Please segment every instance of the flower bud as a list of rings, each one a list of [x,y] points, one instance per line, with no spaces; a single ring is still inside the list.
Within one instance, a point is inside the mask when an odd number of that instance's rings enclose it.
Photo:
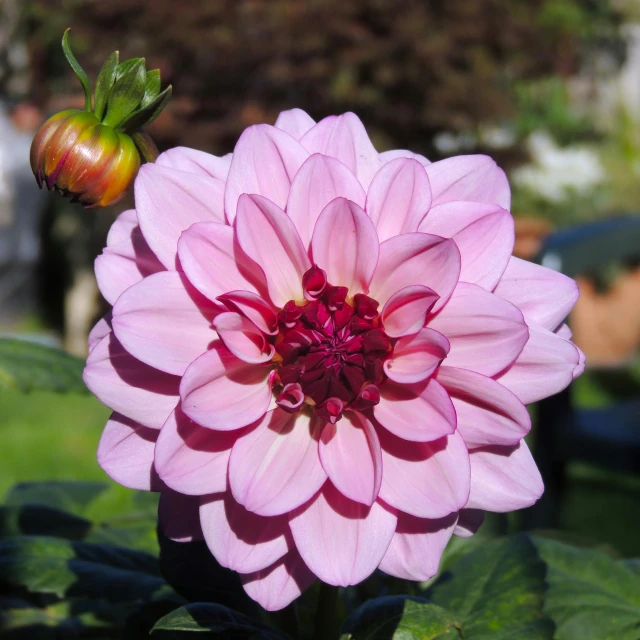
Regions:
[[[90,208],[107,206],[120,200],[135,178],[142,160],[154,161],[157,156],[157,149],[148,135],[140,129],[155,119],[166,105],[171,94],[171,86],[160,93],[160,76],[157,70],[145,71],[144,59],[133,59],[119,63],[118,52],[114,52],[104,64],[97,79],[96,90],[93,102],[89,80],[70,50],[67,29],[62,44],[64,53],[85,91],[85,110],[66,110],[51,117],[40,129],[32,142],[30,158],[31,166],[39,186],[46,185],[49,190],[55,189]]]

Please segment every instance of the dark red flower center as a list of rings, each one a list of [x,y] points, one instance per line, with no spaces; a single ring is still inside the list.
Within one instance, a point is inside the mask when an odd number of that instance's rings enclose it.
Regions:
[[[378,302],[364,294],[356,294],[351,302],[347,301],[348,289],[328,284],[325,272],[314,265],[304,276],[303,283],[306,304],[298,305],[291,299],[278,314],[279,332],[275,347],[281,361],[274,381],[282,387],[276,401],[284,410],[297,411],[307,399],[311,399],[316,415],[335,423],[346,409],[363,410],[378,404],[380,397],[378,386],[385,378],[383,362],[391,353],[392,343],[380,326]]]

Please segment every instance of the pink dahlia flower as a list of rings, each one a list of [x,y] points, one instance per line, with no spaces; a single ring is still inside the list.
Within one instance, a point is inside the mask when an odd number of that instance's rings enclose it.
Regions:
[[[511,257],[514,235],[506,175],[487,156],[460,156],[434,163],[405,150],[377,153],[359,119],[350,113],[314,122],[305,112],[295,110],[282,113],[274,126],[254,125],[242,134],[232,155],[221,157],[177,147],[141,168],[135,184],[136,209],[124,212],[113,225],[104,252],[96,261],[98,284],[114,310],[93,329],[85,379],[90,389],[114,411],[99,444],[99,462],[110,476],[130,488],[161,491],[160,520],[167,534],[183,541],[201,535],[219,563],[240,573],[246,592],[268,610],[285,607],[317,578],[332,585],[355,585],[377,569],[403,579],[424,580],[435,574],[442,551],[452,534],[466,536],[478,529],[484,511],[505,512],[531,505],[542,494],[543,483],[524,439],[531,426],[525,405],[560,391],[583,370],[583,358],[563,321],[579,296],[574,282],[560,273]]]

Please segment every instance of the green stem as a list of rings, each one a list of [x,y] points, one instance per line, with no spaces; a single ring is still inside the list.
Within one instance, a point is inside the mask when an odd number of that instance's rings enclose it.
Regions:
[[[314,623],[314,629],[313,640],[326,640],[333,637],[336,632],[336,619],[338,596],[338,587],[332,586],[322,582],[320,590]]]

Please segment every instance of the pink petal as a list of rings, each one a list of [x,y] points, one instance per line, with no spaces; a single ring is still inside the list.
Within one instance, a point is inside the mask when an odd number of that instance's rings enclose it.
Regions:
[[[159,524],[165,536],[176,542],[189,542],[195,540],[202,540],[203,536],[200,524],[199,507],[200,501],[199,497],[183,495],[164,487],[161,492],[158,507],[158,516]]]
[[[306,564],[319,579],[328,584],[339,586],[346,586],[356,584],[367,578],[378,566],[388,547],[396,526],[396,515],[376,501],[370,508],[345,497],[328,481],[319,494],[292,517],[290,524],[296,546]]]
[[[309,130],[301,139],[301,143],[311,154],[318,153],[334,157],[347,166],[357,177],[362,186],[367,189],[373,177],[381,165],[381,161],[367,134],[364,126],[356,115],[350,112],[339,116],[330,116],[322,120]]]
[[[283,557],[290,550],[287,538],[289,534],[288,518],[286,516],[266,517],[253,514],[237,503],[227,491],[226,493],[203,497],[201,501],[200,514],[202,528],[207,545],[216,559],[222,566],[241,573],[250,573],[265,569]]]
[[[176,170],[188,172],[217,179],[226,182],[231,162],[231,154],[220,157],[198,150],[185,147],[174,147],[160,154],[155,163],[161,166]]]
[[[282,307],[290,300],[303,300],[302,277],[311,266],[308,256],[292,221],[286,214],[269,200],[259,195],[242,195],[238,201],[236,225],[236,234],[241,247],[247,255],[260,265],[265,273],[270,297],[275,306]]]
[[[420,225],[419,230],[423,232],[453,238],[460,251],[461,257],[461,267],[460,280],[477,284],[491,292],[504,273],[512,253],[515,239],[513,218],[509,212],[494,204],[455,201],[442,204],[431,209]]]
[[[524,440],[515,447],[488,447],[471,452],[471,491],[467,507],[473,509],[478,509],[496,512],[507,512],[531,506],[539,499],[544,490],[543,482],[534,460]]]
[[[428,165],[427,169],[433,196],[433,206],[447,202],[461,200],[496,204],[509,211],[510,205],[510,188],[505,174],[490,157],[482,155],[462,155],[449,158]]]
[[[314,120],[304,111],[298,108],[282,111],[273,126],[284,131],[299,141],[304,134],[316,124]]]
[[[573,334],[570,328],[566,323],[562,323],[554,332],[557,336],[562,338],[566,340],[571,340]]]
[[[519,307],[528,323],[538,325],[552,331],[566,318],[578,299],[579,293],[577,285],[573,279],[550,269],[527,261],[512,257],[501,280],[495,289],[494,293]]]
[[[457,519],[457,514],[452,514],[444,518],[435,520],[416,518],[410,515],[402,513],[398,517],[398,524],[390,545],[379,567],[381,571],[395,577],[407,580],[424,581],[434,576],[437,572],[442,554],[452,535]]]
[[[207,300],[188,284],[183,275],[176,272],[161,272],[152,275],[126,290],[118,299],[113,310],[113,329],[118,339],[129,353],[146,364],[170,374],[182,375],[190,363],[207,349],[217,336],[211,327],[211,321],[217,312],[215,305]]]
[[[128,488],[147,491],[159,489],[157,477],[153,468],[153,453],[158,431],[143,426],[119,414],[114,412],[106,424],[98,446],[97,456],[99,465],[112,479]]]
[[[396,235],[417,231],[419,224],[431,207],[431,189],[424,166],[415,159],[398,158],[382,166],[372,181],[367,194],[366,209],[374,224],[381,242]]]
[[[146,427],[160,429],[179,400],[178,392],[179,378],[157,370],[137,360],[126,351],[111,332],[95,346],[89,355],[83,375],[85,383],[89,389],[103,404]]]
[[[445,389],[434,378],[430,380],[410,385],[395,383],[387,380],[380,388],[381,396],[380,402],[373,409],[373,414],[378,422],[392,433],[404,440],[420,442],[429,442],[454,433],[456,426],[456,414],[451,400]]]
[[[437,379],[447,390],[452,399],[457,415],[457,428],[469,449],[489,445],[516,445],[531,429],[531,420],[529,414],[522,402],[511,392],[493,379],[471,371],[447,366],[442,366],[437,373]]]
[[[186,495],[202,495],[226,490],[228,462],[232,446],[243,432],[236,431],[228,432],[214,431],[198,425],[191,420],[177,407],[171,414],[164,425],[157,440],[155,451],[155,468],[161,479],[172,489]]]
[[[346,497],[369,506],[373,504],[377,497],[382,479],[382,463],[380,445],[373,425],[363,416],[352,414],[334,424],[327,423],[322,430],[319,449],[320,459],[327,475],[336,488]]]
[[[294,223],[305,247],[309,246],[316,221],[324,208],[337,197],[343,197],[363,207],[366,195],[357,178],[346,165],[334,158],[320,154],[313,154],[304,163],[293,180],[287,204],[287,213]]]
[[[263,124],[248,127],[240,137],[234,150],[225,193],[225,209],[228,221],[231,225],[235,219],[238,200],[242,194],[256,194],[266,197],[282,209],[286,206],[292,180],[309,154],[297,140],[287,133],[278,128]]]
[[[419,154],[403,149],[395,149],[382,152],[379,154],[383,163],[387,163],[399,158],[409,158],[414,159],[421,163],[425,167],[432,163],[427,158]]]
[[[381,429],[378,434],[382,445],[383,467],[384,471],[380,494],[382,500],[399,510],[421,518],[440,518],[457,511],[467,503],[469,493],[470,473],[469,454],[462,438],[457,432],[432,442],[407,442]]]
[[[527,342],[529,331],[518,308],[474,284],[460,282],[450,299],[441,311],[433,318],[428,321],[428,326],[444,334],[450,341],[451,349],[446,360],[446,365],[472,370],[491,376],[501,371],[515,361]]]
[[[484,522],[485,512],[481,510],[473,509],[462,509],[458,515],[458,521],[453,533],[455,536],[466,538],[475,534],[483,523]]]
[[[229,308],[242,314],[251,321],[264,333],[270,335],[276,335],[278,332],[278,319],[273,307],[262,298],[256,294],[246,291],[239,291],[235,290],[221,295],[217,299]]]
[[[211,349],[195,360],[186,371],[180,385],[180,393],[183,403],[182,407],[185,414],[200,425],[212,429],[224,431],[234,430],[249,425],[262,417],[268,409],[272,394],[268,381],[269,369],[259,365],[246,363],[234,356],[220,341],[213,344]]]
[[[447,356],[450,347],[449,342],[443,335],[432,329],[426,328],[414,334],[400,338],[396,343],[390,357],[384,361],[384,371],[391,380],[403,384],[413,384],[427,379]]]
[[[91,330],[88,337],[88,349],[90,353],[102,339],[112,331],[112,315],[110,310],[106,315],[101,318]]]
[[[558,393],[568,386],[575,376],[579,374],[584,366],[580,351],[570,342],[559,337],[543,328],[531,327],[529,340],[515,362],[502,374],[497,378],[498,382],[514,393],[525,405]]]
[[[379,246],[375,229],[370,219],[358,205],[343,198],[336,198],[325,207],[315,225],[311,245],[314,262],[326,272],[328,281],[335,286],[347,286],[350,295],[367,292],[378,260]]]
[[[116,219],[111,226],[108,233],[106,241],[107,247],[116,245],[125,240],[129,239],[134,228],[138,227],[138,219],[135,209],[130,209],[124,211],[118,215]]]
[[[301,413],[291,414],[278,408],[267,413],[253,431],[240,439],[233,447],[229,468],[229,482],[234,498],[252,512],[265,516],[279,515],[291,511],[311,498],[327,479],[319,459],[317,441],[322,424],[317,418]]]
[[[181,267],[194,287],[210,300],[215,301],[217,297],[230,291],[241,290],[253,293],[266,292],[266,284],[262,270],[242,250],[234,237],[234,232],[231,227],[218,223],[209,222],[194,224],[181,235],[178,245],[178,252]]]
[[[316,577],[307,567],[302,560],[299,554],[294,548],[283,558],[277,562],[271,567],[254,573],[241,575],[243,586],[248,595],[268,611],[276,611],[284,608],[297,598],[315,581]]]
[[[440,308],[450,296],[457,283],[460,270],[460,255],[454,241],[440,237],[421,233],[411,233],[391,238],[381,243],[377,268],[371,283],[369,295],[378,301],[383,306],[395,294],[404,288],[413,285],[421,285],[431,288],[441,297],[435,307]]]
[[[239,313],[231,312],[223,312],[213,320],[213,325],[223,343],[236,357],[250,364],[256,364],[269,362],[275,354],[275,347],[266,341],[264,335],[256,325]]]
[[[181,233],[194,223],[205,221],[224,222],[223,198],[224,183],[220,180],[160,166],[155,163],[148,163],[142,166],[135,182],[135,198],[140,227],[147,242],[162,264],[169,269],[175,269],[177,245]]]
[[[102,254],[95,259],[95,274],[100,291],[106,300],[113,305],[121,293],[147,276],[160,271],[164,271],[164,267],[158,260],[144,239],[137,224],[130,232],[128,237],[120,241],[104,248]]]
[[[412,285],[400,290],[389,298],[381,312],[381,319],[386,335],[395,338],[416,333],[424,327],[427,315],[438,299],[438,294],[428,287],[420,285]]]

